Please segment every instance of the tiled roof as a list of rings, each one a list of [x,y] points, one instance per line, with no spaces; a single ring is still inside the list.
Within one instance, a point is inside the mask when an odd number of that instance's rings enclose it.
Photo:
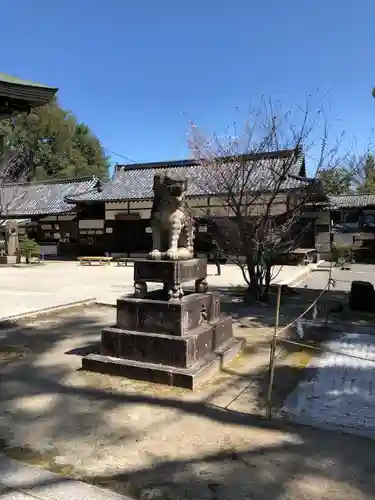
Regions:
[[[3,83],[33,87],[52,89],[54,88],[43,84],[36,83],[31,81],[25,80],[3,73],[0,72],[0,82]]]
[[[69,179],[30,183],[6,184],[0,187],[0,207],[3,211],[3,216],[12,217],[20,217],[37,215],[60,214],[71,211],[74,207],[66,201],[66,197],[81,193],[90,192],[94,187],[97,182],[97,178],[89,177],[78,179]]]
[[[218,193],[208,192],[207,186],[212,187],[214,183],[211,170],[211,178],[209,168],[202,165],[193,160],[184,160],[180,161],[117,166],[117,171],[113,179],[105,184],[101,193],[93,192],[79,196],[69,197],[69,201],[115,201],[151,199],[153,195],[153,178],[156,173],[172,169],[187,176],[189,180],[187,195],[191,197]],[[285,152],[268,153],[266,157],[256,158],[256,169],[252,172],[248,182],[254,192],[269,189],[272,176],[278,167],[283,168],[287,154],[292,152]],[[302,154],[288,169],[288,173],[281,187],[282,190],[295,189],[305,185],[310,181],[305,176],[304,158]],[[255,156],[249,156],[249,169]]]
[[[28,219],[13,219],[11,220],[19,226],[22,226],[28,224],[30,221],[29,217]],[[4,227],[7,222],[8,222],[8,219],[0,219],[0,227]]]
[[[352,208],[357,208],[369,206],[375,206],[375,194],[347,194],[349,195],[334,196],[330,198],[330,205],[331,209]]]

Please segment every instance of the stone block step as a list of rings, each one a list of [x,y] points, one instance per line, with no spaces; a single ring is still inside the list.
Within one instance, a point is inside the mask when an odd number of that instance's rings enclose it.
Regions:
[[[223,317],[211,322],[205,322],[185,336],[181,337],[171,335],[152,333],[121,329],[116,327],[108,327],[103,329],[101,335],[101,354],[109,356],[154,363],[159,363],[176,367],[187,368],[212,352],[233,336],[231,317]]]
[[[227,365],[241,353],[245,343],[244,339],[232,337],[209,355],[194,364],[188,368],[180,368],[158,364],[144,362],[118,358],[96,354],[90,354],[82,359],[82,369],[102,373],[171,386],[194,390],[219,373],[221,369]]]
[[[125,297],[117,300],[117,318],[116,327],[127,330],[133,330],[154,333],[162,333],[177,336],[182,336],[187,334],[191,330],[198,327],[203,320],[212,321],[217,319],[220,315],[220,296],[219,292],[195,293],[186,294],[180,301],[176,301],[158,300],[161,292],[157,290],[148,293],[145,298]]]

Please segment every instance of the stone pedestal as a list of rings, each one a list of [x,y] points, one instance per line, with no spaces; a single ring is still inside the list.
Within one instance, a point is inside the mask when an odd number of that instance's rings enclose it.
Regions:
[[[101,335],[101,354],[91,354],[83,358],[82,365],[84,369],[191,389],[195,388],[218,372],[227,363],[237,356],[243,346],[244,341],[233,337],[232,318],[220,315],[220,297],[218,293],[207,291],[207,264],[205,259],[193,259],[185,261],[157,261],[147,260],[134,262],[135,295],[121,298],[117,302],[117,320],[115,326],[104,328]],[[159,282],[163,284],[163,289],[147,292],[147,282]],[[182,285],[189,281],[195,281],[195,292],[184,293]]]
[[[13,265],[17,263],[17,257],[15,256],[3,255],[5,256],[0,256],[0,265]]]

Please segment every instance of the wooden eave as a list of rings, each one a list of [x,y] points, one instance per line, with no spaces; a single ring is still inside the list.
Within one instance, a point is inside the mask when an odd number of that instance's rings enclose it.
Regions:
[[[11,115],[15,113],[26,112],[33,108],[41,106],[48,103],[55,95],[58,89],[56,88],[45,86],[41,86],[34,84],[23,84],[4,81],[0,77],[0,114],[2,117]]]

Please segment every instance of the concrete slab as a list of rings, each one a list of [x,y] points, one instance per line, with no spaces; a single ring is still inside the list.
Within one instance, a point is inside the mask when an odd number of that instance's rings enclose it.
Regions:
[[[356,280],[363,281],[367,281],[375,285],[375,265],[371,264],[350,264],[350,270],[342,270],[338,267],[332,267],[332,278],[336,281],[335,291],[350,291],[352,281]],[[320,290],[326,286],[329,274],[329,265],[325,263],[315,268],[300,284],[309,289]]]
[[[1,496],[1,500],[28,500],[32,498],[42,500],[130,500],[130,498],[122,495],[77,481],[66,478],[42,469],[30,466],[8,458],[0,453],[0,492],[2,487],[5,492]]]
[[[1,318],[27,313],[48,307],[54,307],[64,304],[93,297],[99,302],[115,305],[118,297],[122,295],[131,293],[133,289],[133,267],[112,266],[81,266],[76,262],[55,262],[37,266],[16,268],[16,267],[0,268],[0,282]],[[222,287],[243,286],[245,283],[240,269],[236,265],[228,264],[222,267],[222,276],[216,276],[216,266],[208,265],[208,281],[210,287]],[[280,284],[289,284],[309,274],[314,267],[277,266],[273,270],[273,282]]]
[[[17,320],[28,319],[41,314],[49,314],[63,312],[68,309],[96,304],[96,299],[92,297],[89,297],[81,300],[59,304],[49,307],[38,308],[38,309],[33,308],[29,309],[22,313],[0,318],[0,326],[4,323],[13,322]],[[4,337],[9,329],[0,330],[0,339]],[[10,329],[14,332],[14,327]]]
[[[13,492],[5,492],[1,494],[1,500],[30,500],[34,499],[35,500],[37,497],[29,495],[25,493],[11,491]],[[1,493],[1,489],[0,488],[0,493]]]

